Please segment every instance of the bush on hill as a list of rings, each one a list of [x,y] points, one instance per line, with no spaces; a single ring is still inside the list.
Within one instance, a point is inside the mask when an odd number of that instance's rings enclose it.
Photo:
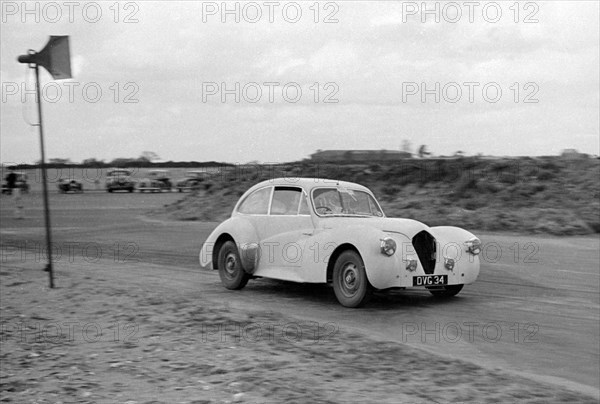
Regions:
[[[273,166],[238,166],[225,169],[205,183],[202,189],[156,213],[182,220],[220,221],[229,216],[239,197],[252,185],[262,180],[280,177],[319,177],[355,182],[368,186],[379,200],[387,216],[412,218],[430,225],[455,225],[472,230],[507,231],[561,235],[600,233],[600,160],[591,158],[576,160],[554,158],[485,159],[477,158],[407,160],[383,164],[351,164],[345,165],[304,162]]]

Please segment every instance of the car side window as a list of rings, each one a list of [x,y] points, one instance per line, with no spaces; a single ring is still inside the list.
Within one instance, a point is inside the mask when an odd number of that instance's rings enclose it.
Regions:
[[[289,187],[276,187],[273,194],[273,198],[271,206],[271,215],[297,215],[301,196],[303,191],[299,188]]]
[[[238,209],[238,212],[246,214],[262,214],[266,215],[268,213],[269,203],[271,192],[271,187],[266,187],[268,188],[263,188],[256,191],[251,194],[243,201]]]
[[[318,214],[337,214],[342,213],[343,208],[342,205],[338,190],[335,188],[326,188],[322,189],[317,189],[313,191],[313,199],[316,210]]]
[[[343,203],[346,213],[352,214],[367,215],[381,217],[382,214],[374,202],[372,197],[366,193],[358,191],[347,190],[347,191],[341,193]]]
[[[307,196],[303,193],[302,192],[301,198],[299,211],[299,215],[310,215],[311,213],[309,206],[308,207]]]

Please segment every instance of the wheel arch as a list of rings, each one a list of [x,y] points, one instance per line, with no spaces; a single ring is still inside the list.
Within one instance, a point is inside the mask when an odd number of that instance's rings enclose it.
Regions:
[[[224,232],[216,239],[213,249],[212,254],[212,269],[214,270],[218,269],[218,255],[222,247],[227,241],[231,241],[235,243],[235,242],[234,238],[229,234],[230,233]]]
[[[327,282],[331,282],[333,278],[333,270],[336,262],[339,256],[344,252],[349,250],[354,251],[360,256],[364,264],[364,260],[360,252],[357,247],[351,243],[347,242],[336,247],[336,248],[332,253],[329,258],[327,266],[326,279]]]
[[[249,271],[253,269],[250,264],[254,261],[245,258],[252,258],[251,254],[246,253],[245,248],[251,245],[257,245],[258,238],[256,232],[252,223],[244,218],[232,217],[227,220],[216,227],[208,237],[200,250],[199,259],[201,267],[209,269],[218,269],[218,253],[224,243],[229,240],[233,242],[237,245],[239,254],[243,261],[242,266]]]

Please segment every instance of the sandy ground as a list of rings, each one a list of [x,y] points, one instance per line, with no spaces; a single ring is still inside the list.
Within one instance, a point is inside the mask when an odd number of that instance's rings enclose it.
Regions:
[[[521,378],[499,370],[491,371],[466,362],[450,360],[401,344],[374,340],[363,334],[340,331],[334,324],[322,324],[283,316],[264,310],[232,310],[226,302],[206,298],[195,288],[193,278],[164,282],[162,267],[149,265],[111,270],[111,261],[86,265],[57,265],[56,272],[63,286],[50,290],[40,264],[28,265],[10,261],[3,263],[1,291],[2,355],[2,402],[31,403],[62,403],[103,402],[136,403],[167,402],[176,403],[241,402],[521,402],[595,402],[591,397],[549,385]]]
[[[142,217],[143,210],[174,200],[178,195],[100,195],[52,196],[54,240],[62,249],[62,255],[55,264],[57,289],[49,289],[42,256],[35,252],[44,236],[40,201],[34,195],[27,202],[26,221],[14,221],[4,199],[1,208],[2,260],[0,274],[0,402],[31,403],[77,403],[330,402],[545,402],[597,402],[598,336],[597,248],[597,239],[553,239],[540,241],[540,265],[514,264],[512,255],[497,264],[485,266],[480,280],[450,305],[435,305],[429,295],[381,295],[362,311],[342,309],[326,287],[310,287],[254,280],[242,293],[223,290],[216,273],[197,269],[197,249],[214,224],[162,222]],[[402,343],[396,321],[442,321],[505,319],[507,323],[539,323],[538,343],[530,345],[508,341],[426,345],[410,340]],[[563,262],[576,258],[577,266],[568,279],[559,271],[574,269]],[[520,369],[541,375],[559,375],[561,380],[524,375]],[[82,243],[69,253],[66,248],[72,242]],[[95,252],[99,249],[105,252],[100,259]],[[564,257],[570,249],[579,253]],[[519,238],[507,237],[508,245]],[[86,252],[81,245],[93,247]],[[572,380],[588,385],[583,388]]]

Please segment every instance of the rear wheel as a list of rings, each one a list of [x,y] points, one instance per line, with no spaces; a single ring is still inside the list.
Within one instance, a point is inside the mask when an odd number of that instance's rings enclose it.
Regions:
[[[429,291],[433,296],[438,297],[451,297],[457,295],[462,289],[464,285],[460,284],[461,285],[449,285],[445,286],[444,285],[442,289],[429,289]]]
[[[246,273],[242,267],[237,247],[233,241],[226,241],[219,251],[218,258],[218,265],[219,275],[222,283],[227,289],[236,290],[242,289],[247,283],[250,278],[250,275]]]
[[[333,286],[336,297],[343,306],[352,308],[357,307],[366,302],[370,294],[370,286],[367,278],[363,261],[359,254],[354,251],[350,250],[342,253],[337,259],[333,271]]]

